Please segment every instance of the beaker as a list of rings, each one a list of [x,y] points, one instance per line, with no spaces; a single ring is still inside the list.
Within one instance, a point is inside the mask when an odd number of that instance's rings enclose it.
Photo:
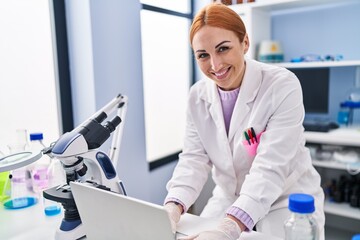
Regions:
[[[11,187],[9,176],[9,172],[0,172],[0,202],[3,202],[9,199],[11,194]]]
[[[21,152],[26,151],[28,147],[28,134],[26,129],[18,129],[17,128],[15,137],[13,140],[9,145],[8,143],[8,147],[10,151],[10,154],[13,154]]]
[[[27,172],[25,168],[23,166],[22,168],[16,169],[11,172],[10,180],[11,182],[11,199],[4,202],[4,207],[7,209],[16,209],[28,207],[33,205],[37,203],[37,198],[32,194],[27,185],[27,175],[26,177]]]
[[[340,108],[338,112],[337,121],[338,122],[340,126],[348,126],[350,121],[350,109],[344,104],[346,103],[340,103]]]

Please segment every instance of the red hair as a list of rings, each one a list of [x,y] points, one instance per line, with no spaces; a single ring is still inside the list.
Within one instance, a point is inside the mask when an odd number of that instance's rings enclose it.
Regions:
[[[194,36],[203,26],[207,25],[212,27],[216,27],[228,30],[234,32],[242,43],[246,34],[246,29],[244,24],[242,20],[238,14],[234,11],[225,5],[220,3],[211,3],[200,10],[196,15],[193,20],[190,30],[190,42],[191,46]]]

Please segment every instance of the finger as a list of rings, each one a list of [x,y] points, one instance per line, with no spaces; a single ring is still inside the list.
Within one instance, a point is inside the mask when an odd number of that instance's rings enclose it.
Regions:
[[[173,221],[171,221],[171,226],[173,233],[176,233],[176,223]]]

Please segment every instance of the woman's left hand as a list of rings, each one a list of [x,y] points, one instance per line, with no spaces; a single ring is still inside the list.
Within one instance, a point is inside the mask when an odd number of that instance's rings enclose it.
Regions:
[[[217,228],[218,229],[201,232],[200,234],[187,237],[183,238],[180,238],[180,240],[236,240],[240,237],[241,233],[241,230],[237,223],[233,220],[229,218],[224,218],[221,222]]]

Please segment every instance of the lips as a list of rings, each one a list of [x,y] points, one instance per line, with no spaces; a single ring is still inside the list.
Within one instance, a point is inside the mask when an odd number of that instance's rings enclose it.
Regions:
[[[222,71],[214,72],[212,73],[216,78],[220,80],[226,78],[230,69],[230,67],[228,68],[220,70]]]

